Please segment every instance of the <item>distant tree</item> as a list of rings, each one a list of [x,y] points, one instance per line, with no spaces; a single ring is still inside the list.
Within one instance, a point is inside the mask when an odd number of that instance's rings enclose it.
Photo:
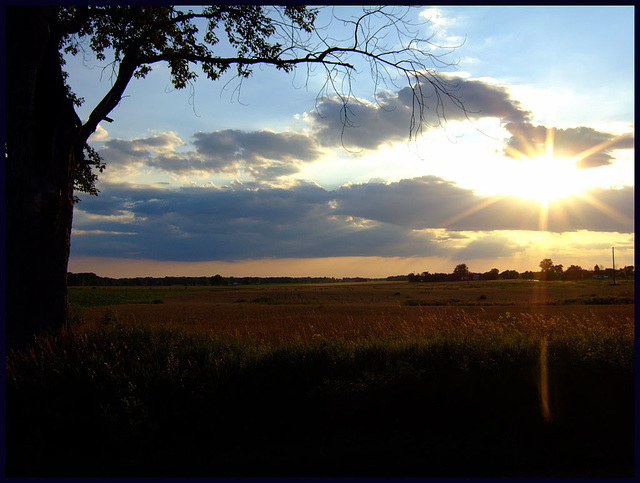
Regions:
[[[214,286],[219,286],[228,284],[227,283],[227,282],[221,275],[217,274],[216,275],[210,278],[210,284]]]
[[[453,278],[456,280],[468,280],[470,276],[470,271],[467,265],[463,263],[456,266],[453,272]]]
[[[550,272],[552,269],[554,265],[553,261],[549,258],[545,258],[539,263],[539,267],[541,268],[543,272]]]
[[[409,273],[407,277],[409,282],[412,283],[420,282],[422,280],[420,276],[421,275],[416,275],[416,274],[412,272],[413,273]]]
[[[520,274],[520,278],[525,279],[536,279],[538,278],[538,274],[536,272],[530,271],[525,271]]]
[[[66,281],[75,191],[97,194],[95,181],[105,165],[97,152],[86,143],[91,135],[119,103],[131,78],[143,79],[158,62],[169,66],[171,83],[178,90],[191,85],[198,74],[191,68],[198,64],[207,77],[214,82],[233,67],[239,80],[251,77],[255,65],[268,65],[289,73],[298,65],[318,66],[327,78],[320,96],[333,93],[342,101],[342,125],[350,124],[351,87],[357,72],[353,57],[367,61],[375,87],[393,84],[399,78],[408,85],[413,111],[407,122],[409,138],[423,130],[428,107],[443,119],[444,98],[464,110],[453,86],[433,69],[449,65],[434,51],[431,39],[416,32],[416,25],[407,18],[408,7],[364,7],[360,18],[335,20],[347,30],[334,36],[317,23],[318,9],[301,6],[270,7],[261,5],[211,5],[198,12],[166,5],[139,5],[11,6],[5,7],[6,73],[6,169],[6,218],[7,342],[12,347],[30,342],[35,332],[62,327],[69,319]],[[75,111],[83,101],[68,86],[63,54],[77,54],[91,51],[99,61],[108,62],[115,77],[109,89],[83,123]],[[40,287],[37,305],[33,303],[32,286]]]
[[[567,280],[578,280],[588,278],[588,271],[577,265],[570,265],[564,273],[564,278]]]
[[[423,272],[421,279],[422,282],[440,282],[449,281],[451,278],[451,274],[441,273],[435,273]]]
[[[501,273],[500,272],[499,278],[504,279],[517,279],[521,276],[520,275],[517,271],[513,270],[506,270]]]
[[[94,286],[105,285],[105,281],[94,273],[68,273],[67,277],[69,286]]]
[[[633,277],[634,275],[634,266],[625,266],[622,270],[624,274],[624,276],[629,277]]]
[[[499,277],[499,271],[497,268],[493,268],[488,272],[483,273],[480,277],[481,280],[497,280]]]
[[[563,269],[563,265],[554,265],[553,261],[549,258],[544,258],[539,264],[541,270],[541,280],[548,280],[559,279],[562,277]]]
[[[389,281],[408,281],[408,277],[405,275],[397,275],[393,276],[390,276],[386,277],[386,280]]]

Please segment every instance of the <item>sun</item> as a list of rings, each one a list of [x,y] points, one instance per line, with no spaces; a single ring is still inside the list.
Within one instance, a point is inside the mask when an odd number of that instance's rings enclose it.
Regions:
[[[513,166],[509,173],[508,181],[503,193],[531,200],[537,201],[545,208],[552,202],[575,195],[581,195],[589,186],[577,165],[579,157],[566,158],[554,156],[554,130],[547,130],[546,141],[541,145],[530,145],[525,153],[512,148],[507,149],[511,154]]]
[[[579,170],[576,166],[576,159],[556,158],[550,152],[538,157],[515,160],[514,171],[509,180],[510,185],[508,189],[510,195],[537,201],[545,206],[554,201],[582,193],[585,188],[582,184]]]

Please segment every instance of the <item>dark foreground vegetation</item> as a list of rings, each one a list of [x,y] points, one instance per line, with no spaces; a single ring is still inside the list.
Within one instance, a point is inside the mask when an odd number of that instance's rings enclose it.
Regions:
[[[446,307],[404,307],[397,310],[423,314],[415,322],[386,319],[386,330],[359,335],[348,331],[300,335],[277,341],[251,334],[240,337],[228,333],[129,322],[108,307],[91,327],[77,322],[59,335],[39,338],[30,349],[7,354],[7,476],[633,476],[634,428],[634,323],[585,314],[572,319],[559,315],[505,315],[486,320],[461,312],[449,319],[429,313]],[[169,308],[171,299],[164,305],[148,304],[149,310]],[[307,305],[295,306],[302,318]],[[265,311],[287,308],[267,305]],[[370,323],[383,327],[380,317]]]

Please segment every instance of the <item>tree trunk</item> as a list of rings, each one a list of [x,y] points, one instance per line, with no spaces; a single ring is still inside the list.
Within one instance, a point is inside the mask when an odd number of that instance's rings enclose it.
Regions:
[[[22,7],[6,7],[7,60],[6,83],[7,108],[6,115],[7,134],[6,179],[6,286],[7,306],[6,331],[8,347],[20,348],[32,341],[34,334],[47,330],[61,328],[69,319],[66,279],[73,208],[73,182],[78,153],[77,137],[81,123],[75,112],[72,102],[67,98],[61,67],[56,34],[56,8]]]

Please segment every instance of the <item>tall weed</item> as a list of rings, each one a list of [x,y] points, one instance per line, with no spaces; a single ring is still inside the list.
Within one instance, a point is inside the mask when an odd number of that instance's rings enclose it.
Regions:
[[[359,337],[310,333],[282,341],[267,341],[257,336],[240,338],[211,332],[189,333],[175,328],[143,326],[120,321],[115,310],[106,310],[102,322],[89,332],[70,327],[58,334],[39,337],[29,349],[6,354],[7,402],[7,468],[10,475],[53,476],[107,476],[236,475],[241,463],[242,475],[378,475],[437,476],[626,474],[632,466],[629,439],[633,418],[633,329],[603,322],[507,313],[491,322],[460,312],[451,320],[438,320],[425,314],[422,329],[385,316],[371,321],[371,328]],[[550,422],[545,424],[540,390],[543,343],[548,376]],[[501,453],[508,464],[491,459]],[[264,448],[282,448],[277,456]],[[563,430],[560,438],[548,428]]]

